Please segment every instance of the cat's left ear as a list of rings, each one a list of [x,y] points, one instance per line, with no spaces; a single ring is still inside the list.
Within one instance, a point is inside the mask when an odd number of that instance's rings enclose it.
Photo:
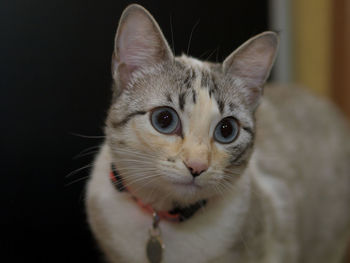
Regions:
[[[120,88],[124,89],[129,82],[133,72],[145,68],[149,67],[173,58],[172,52],[157,23],[149,12],[141,6],[136,4],[132,4],[125,9],[121,17],[116,35],[114,50],[112,61],[112,74],[115,81],[120,84]]]
[[[223,70],[225,74],[229,74],[233,79],[237,79],[243,83],[242,91],[245,95],[247,102],[251,108],[255,109],[261,96],[264,83],[268,77],[277,53],[279,39],[277,34],[268,30],[252,38],[247,41],[227,57],[223,63]]]

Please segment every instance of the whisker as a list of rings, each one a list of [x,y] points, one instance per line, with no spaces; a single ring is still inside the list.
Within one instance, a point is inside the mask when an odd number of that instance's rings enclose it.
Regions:
[[[157,178],[158,177],[154,177],[150,178],[147,179],[150,179],[139,187],[133,190],[133,192],[137,193],[143,189],[147,186],[153,183]]]
[[[155,192],[156,187],[152,186],[154,187],[151,187],[151,188],[148,195],[147,195],[145,199],[148,200],[152,200],[153,199],[153,195]]]
[[[170,26],[171,34],[172,48],[174,56],[176,54],[175,50],[174,37],[173,31],[172,18],[172,14],[170,14]]]
[[[161,176],[162,174],[152,171],[148,172],[146,172],[141,175],[137,174],[126,174],[122,175],[122,177],[128,180],[130,180],[128,179],[132,180],[136,181],[134,179],[136,178],[137,180],[141,179],[139,180],[144,180],[150,177],[155,176]]]
[[[118,161],[119,160],[136,160],[134,161],[141,160],[151,160],[153,162],[155,158],[156,157],[144,156],[141,155],[137,156],[139,155],[135,155],[129,154],[131,155],[117,156]]]
[[[116,152],[116,155],[121,158],[123,157],[122,155],[132,156],[143,157],[150,159],[152,158],[150,157],[156,158],[161,156],[162,152],[160,152],[157,154],[148,153],[146,154],[140,152],[124,150],[118,149],[118,152]]]
[[[97,149],[101,147],[100,145],[96,146],[89,147],[81,151],[76,155],[72,158],[74,159],[79,158],[81,154],[83,154],[94,149]]]
[[[144,155],[152,155],[156,156],[160,155],[159,152],[165,152],[163,151],[160,149],[159,148],[157,153],[146,152],[148,153],[146,154],[147,153],[143,153],[135,149],[129,148],[119,148],[117,149],[118,153],[120,151],[125,152],[136,153]]]
[[[190,34],[189,41],[186,54],[188,55],[189,53],[191,42],[193,33],[198,24],[199,24],[200,20],[199,18],[196,23],[193,27]]]
[[[65,187],[69,186],[75,183],[88,179],[90,176],[90,175],[86,176],[85,176],[74,180],[69,183],[65,184]]]
[[[123,174],[120,176],[126,180],[134,180],[136,178],[137,180],[141,179],[142,180],[146,179],[150,176],[157,175],[161,175],[157,173],[156,173],[153,171],[149,172],[147,172],[140,174],[133,174],[135,173],[129,174]]]
[[[146,158],[140,157],[132,158],[131,156],[128,158],[124,157],[122,158],[118,158],[117,156],[118,163],[117,161],[117,165],[119,162],[119,166],[123,166],[124,163],[133,164],[137,165],[138,163],[142,164],[146,164],[150,165],[154,163],[154,158]]]
[[[214,189],[217,194],[221,196],[223,196],[222,192],[219,190],[218,184],[214,184],[213,187],[214,185]]]
[[[197,58],[200,59],[209,52],[210,52],[210,49],[209,49],[205,51]]]
[[[150,176],[139,178],[141,180],[135,180],[128,184],[127,185],[129,186],[137,182],[139,182],[147,179],[148,181],[144,184],[143,184],[138,188],[134,189],[133,192],[136,193],[142,189],[146,186],[153,182],[158,178],[159,178],[160,175],[152,175]]]
[[[80,134],[78,133],[70,132],[71,135],[83,138],[87,138],[96,139],[105,138],[105,136],[92,136]]]
[[[73,157],[74,161],[76,159],[78,159],[82,157],[98,153],[100,151],[98,150],[94,151],[86,152],[85,153],[77,155],[78,156]]]
[[[235,185],[231,185],[227,184],[224,182],[220,182],[219,184],[222,189],[222,190],[226,191],[235,190]]]
[[[218,48],[215,48],[205,59],[205,61],[209,60],[212,55],[216,52]]]
[[[225,198],[226,194],[225,196],[225,193],[226,190],[222,182],[219,182],[216,186],[216,187],[218,190],[222,198]]]
[[[148,165],[144,165],[136,164],[138,165],[127,167],[129,166],[125,167],[124,166],[116,168],[116,169],[118,172],[129,171],[137,170],[138,171],[153,171],[158,172],[158,169],[152,167]]]
[[[73,171],[69,173],[65,176],[67,178],[85,169],[89,168],[93,166],[93,164],[88,164],[90,165],[86,165]]]
[[[133,160],[123,160],[123,164],[122,167],[124,167],[126,163],[128,168],[129,165],[133,165],[137,166],[142,167],[143,164],[143,167],[147,167],[152,163],[149,161]],[[120,168],[116,167],[118,171],[118,169]]]

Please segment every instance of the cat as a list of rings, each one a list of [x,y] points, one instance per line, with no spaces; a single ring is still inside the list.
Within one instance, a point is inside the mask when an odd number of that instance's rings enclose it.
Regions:
[[[133,3],[124,10],[119,23],[112,60],[113,96],[105,127],[106,138],[96,159],[87,187],[86,204],[89,224],[96,239],[108,262],[173,262],[300,263],[339,263],[344,255],[350,232],[350,144],[349,129],[345,120],[332,104],[295,86],[268,85],[263,88],[276,56],[279,41],[276,33],[268,31],[251,38],[225,59],[222,64],[203,61],[184,55],[178,58],[174,56],[158,25],[149,12]]]

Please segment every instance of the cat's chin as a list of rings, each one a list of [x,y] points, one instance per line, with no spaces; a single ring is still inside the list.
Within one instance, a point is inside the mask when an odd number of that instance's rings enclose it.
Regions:
[[[192,190],[190,189],[197,190],[203,188],[194,181],[190,181],[192,182],[175,182],[172,184],[176,186],[174,187],[184,187],[182,188],[187,189]]]
[[[179,203],[179,204],[188,205],[198,201],[202,199],[207,199],[211,197],[211,192],[213,191],[208,191],[207,187],[202,186],[195,182],[184,183],[182,182],[172,182],[169,191],[173,192],[172,193],[172,197],[175,199],[173,200]]]
[[[203,188],[194,182],[185,183],[175,182],[176,183],[172,183],[174,188],[173,192],[174,191],[181,197],[185,197],[187,198],[191,196],[191,197],[199,194],[202,189]]]

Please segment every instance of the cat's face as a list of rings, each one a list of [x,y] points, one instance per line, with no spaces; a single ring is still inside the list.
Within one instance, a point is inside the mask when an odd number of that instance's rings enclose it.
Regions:
[[[109,112],[106,131],[114,162],[126,185],[134,192],[146,190],[150,193],[161,193],[163,197],[182,203],[188,203],[222,193],[233,185],[235,181],[244,171],[253,146],[254,136],[254,114],[261,92],[261,88],[270,70],[275,54],[277,43],[275,33],[265,33],[249,41],[225,60],[223,64],[211,64],[183,56],[177,59],[173,56],[156,23],[146,10],[136,5],[132,5],[123,13],[116,38],[116,44],[112,67],[116,89],[116,95]]]

